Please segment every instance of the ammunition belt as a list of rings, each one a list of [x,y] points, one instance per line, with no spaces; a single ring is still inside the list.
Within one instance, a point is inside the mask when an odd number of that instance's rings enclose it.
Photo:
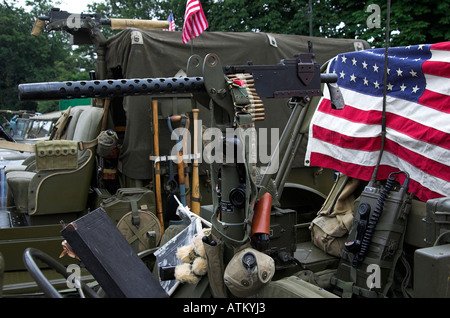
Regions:
[[[236,117],[241,113],[251,114],[253,121],[261,121],[265,119],[265,112],[263,103],[261,99],[257,93],[254,87],[254,80],[252,75],[247,73],[240,73],[236,74],[232,74],[228,75],[228,83],[233,99],[235,109]]]

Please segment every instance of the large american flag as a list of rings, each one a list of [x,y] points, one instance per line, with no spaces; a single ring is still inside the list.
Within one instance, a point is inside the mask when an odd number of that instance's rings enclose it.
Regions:
[[[188,0],[186,6],[183,29],[182,34],[182,40],[184,44],[190,41],[192,37],[197,37],[209,26],[201,5],[200,0]]]
[[[414,45],[389,49],[386,109],[386,137],[385,146],[377,176],[378,180],[387,178],[390,172],[401,170],[408,172],[411,178],[409,190],[422,201],[443,196],[450,196],[450,41],[429,45]],[[334,169],[349,176],[367,181],[370,180],[381,149],[381,131],[383,96],[383,80],[385,49],[374,49],[340,54],[329,63],[328,72],[338,74],[338,84],[341,90],[346,104],[344,110],[332,110],[330,102],[327,88],[311,121],[305,164]],[[400,182],[404,179],[401,173]]]

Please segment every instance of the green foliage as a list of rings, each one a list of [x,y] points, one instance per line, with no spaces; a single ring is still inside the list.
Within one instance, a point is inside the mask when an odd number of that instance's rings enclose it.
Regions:
[[[387,19],[387,1],[361,1],[339,0],[321,0],[315,2],[314,12],[329,12],[319,18],[314,15],[315,25],[319,24],[323,25],[324,21],[327,21],[325,34],[335,37],[354,38],[359,38],[367,40],[375,47],[380,47],[384,46]],[[401,46],[413,44],[430,43],[434,43],[442,41],[446,41],[450,39],[449,20],[448,9],[450,4],[450,0],[421,0],[412,2],[404,0],[392,1],[390,16],[390,29],[391,33],[390,46]],[[380,27],[369,28],[367,23],[369,18],[375,11],[367,7],[371,4],[379,5],[380,11]],[[339,25],[343,26],[336,28]]]
[[[258,31],[272,33],[276,33],[306,35],[310,35],[310,13],[308,1],[302,0],[201,0],[209,25],[208,31],[218,31],[241,32]],[[387,1],[317,0],[310,1],[312,10],[312,36],[347,38],[358,38],[368,40],[375,48],[384,46],[386,27]],[[448,27],[450,20],[448,13],[450,0],[420,0],[412,3],[406,0],[392,1],[390,18],[391,46],[397,46],[424,43],[433,43],[450,40],[450,31]],[[165,20],[171,11],[174,15],[178,31],[182,29],[186,4],[186,0],[158,0],[154,1],[136,0],[124,0],[120,1],[106,0],[107,7],[111,8],[110,14],[115,17],[149,19],[154,18]],[[367,8],[371,4],[379,5],[379,11],[380,27],[368,28],[368,20],[375,11]]]
[[[312,26],[311,32],[313,36],[346,38],[358,38],[368,40],[374,48],[384,46],[386,26],[387,1],[376,0],[366,1],[330,0],[201,0],[209,25],[208,31],[249,32],[259,32],[310,35],[310,21]],[[51,7],[56,6],[51,0],[26,1],[28,8],[33,8],[28,12],[18,6],[18,0],[0,0],[0,109],[29,109],[44,112],[57,110],[58,102],[20,102],[17,97],[17,85],[21,83],[51,81],[80,80],[89,78],[88,71],[95,68],[94,46],[72,47],[69,42],[68,35],[62,32],[44,32],[38,37],[31,36],[30,32],[36,16],[47,15]],[[438,42],[450,40],[450,17],[449,13],[450,0],[419,0],[412,4],[406,0],[392,1],[390,17],[391,46]],[[101,2],[93,2],[89,7],[90,11],[100,13],[102,17],[114,18],[153,19],[166,20],[172,11],[178,31],[182,30],[187,0],[106,0]],[[376,4],[380,9],[379,15],[380,27],[369,28],[369,23],[376,15],[370,4]],[[102,26],[102,33],[108,38],[118,32]]]
[[[80,71],[80,65],[83,58],[73,53],[67,35],[60,32],[42,32],[38,38],[30,34],[36,16],[47,14],[52,5],[46,0],[33,2],[34,7],[30,13],[14,5],[16,1],[4,1],[0,5],[0,93],[0,109],[6,109],[17,110],[22,109],[48,112],[58,109],[58,102],[52,101],[45,102],[19,101],[17,86],[22,83],[71,80],[88,79],[87,71]]]

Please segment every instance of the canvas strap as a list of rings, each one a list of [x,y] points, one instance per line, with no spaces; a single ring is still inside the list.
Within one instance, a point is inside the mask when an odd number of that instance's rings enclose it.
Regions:
[[[0,140],[0,148],[24,152],[30,152],[35,153],[36,151],[36,146],[35,144],[31,144],[12,142],[4,140]],[[86,142],[78,142],[78,149],[81,150],[91,148],[97,145],[98,141],[97,137],[96,139]]]

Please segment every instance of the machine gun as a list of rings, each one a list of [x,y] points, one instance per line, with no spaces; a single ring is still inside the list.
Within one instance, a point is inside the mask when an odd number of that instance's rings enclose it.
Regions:
[[[106,75],[105,62],[106,43],[107,39],[100,30],[100,27],[107,25],[114,29],[124,29],[128,27],[135,27],[145,29],[166,29],[170,26],[168,21],[141,20],[133,19],[112,19],[102,18],[99,13],[88,13],[74,14],[66,11],[62,11],[58,8],[52,8],[47,16],[41,16],[37,18],[33,27],[31,34],[38,37],[44,29],[49,32],[52,31],[65,31],[71,35],[71,43],[74,45],[95,45],[95,51],[97,55],[97,68],[95,74],[97,78],[104,79]]]
[[[337,74],[321,74],[319,65],[314,61],[314,55],[310,46],[310,53],[296,54],[293,59],[283,59],[276,65],[253,65],[250,61],[248,65],[236,66],[222,66],[217,55],[213,54],[207,54],[202,65],[200,56],[194,55],[188,60],[187,73],[188,77],[172,78],[109,79],[103,80],[53,82],[22,84],[18,86],[20,100],[53,100],[83,98],[110,98],[128,96],[177,94],[184,93],[207,93],[212,100],[227,111],[233,118],[234,114],[233,107],[245,105],[248,101],[244,93],[238,94],[232,89],[245,85],[252,88],[247,92],[254,91],[260,98],[291,98],[295,100],[301,99],[306,100],[314,96],[322,96],[321,83],[327,83],[330,92],[332,108],[341,109],[345,106],[337,84]],[[244,74],[242,80],[235,76],[238,72]]]
[[[255,121],[264,119],[264,111],[262,98],[291,98],[294,109],[278,145],[277,152],[274,157],[278,157],[278,153],[285,154],[277,174],[282,173],[282,181],[290,171],[290,154],[297,149],[299,144],[296,140],[301,123],[300,117],[305,115],[302,102],[307,103],[312,96],[322,96],[321,83],[329,85],[333,107],[341,110],[344,106],[343,99],[336,84],[337,74],[321,74],[319,65],[315,63],[313,53],[297,54],[294,59],[281,60],[278,65],[260,66],[248,65],[223,67],[218,56],[214,54],[208,54],[201,64],[201,56],[193,55],[188,61],[186,77],[176,78],[154,78],[98,80],[67,82],[55,82],[24,84],[19,85],[19,99],[24,100],[39,100],[85,98],[109,98],[129,96],[149,95],[156,98],[163,95],[192,93],[197,101],[203,101],[206,96],[209,100],[212,112],[212,125],[221,127],[224,134],[226,128],[251,127]],[[267,183],[272,174],[266,174],[260,184],[256,185],[249,163],[248,152],[245,142],[240,135],[230,139],[222,137],[224,149],[235,149],[234,158],[243,160],[231,163],[225,161],[212,171],[218,171],[217,175],[212,176],[212,192],[215,197],[214,204],[214,216],[211,221],[227,245],[238,246],[247,240],[250,231],[244,222],[253,216],[254,203],[259,195],[266,192]]]
[[[222,73],[216,73],[216,63],[220,63],[216,54],[209,54],[205,60],[207,74],[202,77],[196,76],[173,78],[107,79],[103,80],[52,82],[22,84],[18,86],[20,100],[53,100],[83,98],[110,98],[127,96],[176,94],[206,92],[216,103],[220,100],[229,103],[231,95],[226,93],[230,81],[224,81],[223,75],[229,75],[239,73],[253,74],[254,86],[257,94],[263,98],[308,98],[322,95],[320,83],[326,83],[330,91],[333,107],[341,110],[344,106],[343,99],[336,84],[337,80],[337,74],[321,74],[318,65],[313,62],[311,54],[298,54],[295,59],[283,60],[277,65],[261,66],[246,65],[242,66],[226,66],[222,68]],[[193,59],[199,59],[199,56],[192,56],[189,63],[194,65]],[[238,81],[231,80],[236,87]],[[247,83],[251,78],[247,77]],[[218,74],[218,78],[213,77]]]
[[[127,27],[136,27],[144,29],[163,29],[169,27],[169,21],[142,20],[132,19],[104,18],[103,19],[99,13],[86,13],[74,14],[66,11],[62,11],[58,8],[52,8],[48,15],[49,16],[39,16],[36,20],[31,34],[38,37],[44,28],[48,31],[65,31],[73,35],[73,45],[95,44],[92,37],[94,35],[91,29],[105,25],[109,26],[113,29],[123,29]]]

